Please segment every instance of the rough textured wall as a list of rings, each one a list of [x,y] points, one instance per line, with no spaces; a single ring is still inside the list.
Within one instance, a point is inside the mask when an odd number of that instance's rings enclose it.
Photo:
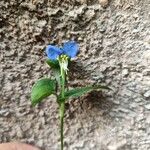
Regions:
[[[79,42],[80,48],[80,53],[72,70],[74,71],[70,79],[71,81],[70,86],[79,86],[99,83],[110,86],[113,90],[109,92],[93,92],[79,99],[76,99],[66,105],[65,128],[65,150],[72,150],[150,150],[150,52],[150,0],[114,0],[110,1],[107,7],[102,7],[97,0],[90,1],[82,0],[48,0],[1,0],[0,3],[0,95],[0,142],[12,141],[16,140],[34,144],[40,147],[44,150],[59,150],[59,126],[58,109],[54,96],[42,103],[35,108],[31,107],[30,98],[30,93],[33,83],[39,78],[47,75],[49,68],[45,64],[45,56],[44,49],[47,44],[60,44],[67,40],[73,39]]]

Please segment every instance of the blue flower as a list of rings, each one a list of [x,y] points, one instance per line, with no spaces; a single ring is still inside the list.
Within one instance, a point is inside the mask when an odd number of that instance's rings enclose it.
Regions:
[[[77,43],[74,41],[69,41],[65,43],[64,44],[62,48],[60,48],[52,45],[48,45],[46,49],[46,53],[49,59],[52,60],[57,60],[58,57],[59,59],[59,56],[64,55],[68,56],[70,58],[74,58],[77,54],[79,50]]]

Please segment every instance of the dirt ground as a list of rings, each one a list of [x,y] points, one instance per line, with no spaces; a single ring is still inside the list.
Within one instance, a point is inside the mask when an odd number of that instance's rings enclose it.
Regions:
[[[150,150],[150,0],[110,0],[107,5],[103,4],[101,0],[88,1],[82,0],[0,0],[0,142],[19,141],[30,143],[39,147],[43,150],[58,150],[60,145],[59,131],[58,108],[55,97],[51,97],[35,107],[31,107],[30,96],[31,88],[35,81],[41,77],[50,76],[51,72],[45,62],[45,47],[49,44],[61,44],[68,40],[76,40],[80,46],[80,52],[71,69],[73,72],[70,78],[70,87],[81,86],[91,84],[101,84],[110,86],[113,91],[93,92],[79,99],[75,99],[66,104],[65,127],[65,150]]]

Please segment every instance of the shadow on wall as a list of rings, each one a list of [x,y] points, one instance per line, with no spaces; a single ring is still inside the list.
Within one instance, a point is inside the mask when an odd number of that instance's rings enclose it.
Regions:
[[[109,91],[107,90],[104,90],[100,91],[93,91],[89,93],[85,96],[81,98],[75,99],[67,103],[66,104],[66,108],[69,112],[69,119],[73,119],[74,118],[76,114],[84,114],[85,112],[85,115],[88,114],[88,116],[101,115],[104,120],[107,119],[111,119],[109,114],[111,111],[111,110],[115,105],[112,101],[112,97],[111,97],[104,93],[106,93]],[[70,67],[69,69],[70,71],[70,75],[69,77],[71,82],[69,85],[69,86],[74,87],[85,86],[85,84],[87,85],[89,83],[85,83],[85,82],[84,79],[87,80],[89,77],[89,81],[91,77],[91,72],[86,70],[85,69],[81,64],[74,62],[73,62]],[[78,80],[79,80],[83,83],[80,83]],[[76,81],[77,80],[77,83]],[[111,101],[110,99],[111,98]]]
[[[91,79],[91,74],[93,72],[92,69],[90,73],[89,69],[88,72],[82,63],[81,63],[79,59],[76,61],[78,62],[72,61],[70,65],[69,63],[69,80],[71,84],[72,84],[74,85],[70,85],[74,87],[81,86],[77,84],[74,84],[74,81],[80,79],[84,82],[84,78],[86,81],[88,78]]]
[[[88,114],[89,118],[91,115],[91,117],[95,115],[100,115],[104,118],[102,119],[106,119],[110,118],[109,112],[110,114],[111,110],[115,105],[112,101],[110,101],[106,95],[101,91],[93,91],[91,92],[85,96],[81,98],[75,99],[67,103],[66,104],[66,108],[69,112],[69,119],[73,119],[74,118],[76,114]],[[75,108],[72,110],[70,110],[70,108]]]

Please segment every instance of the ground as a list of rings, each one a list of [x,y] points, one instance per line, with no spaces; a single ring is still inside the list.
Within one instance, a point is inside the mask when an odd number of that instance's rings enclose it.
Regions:
[[[103,5],[101,0],[85,1],[87,0],[22,0],[0,0],[0,7],[0,86],[0,142],[19,141],[30,143],[39,147],[43,150],[58,150],[60,145],[59,131],[58,108],[55,97],[51,97],[35,107],[31,107],[30,96],[31,88],[35,81],[40,78],[51,75],[51,71],[45,63],[45,48],[47,44],[56,44],[60,45],[67,40],[75,40],[79,43],[80,51],[71,68],[72,72],[69,83],[70,87],[83,86],[91,84],[99,84],[106,85],[112,88],[112,91],[92,92],[81,98],[70,101],[66,104],[65,125],[65,150],[150,150],[150,52],[150,0],[110,0],[107,5]]]

